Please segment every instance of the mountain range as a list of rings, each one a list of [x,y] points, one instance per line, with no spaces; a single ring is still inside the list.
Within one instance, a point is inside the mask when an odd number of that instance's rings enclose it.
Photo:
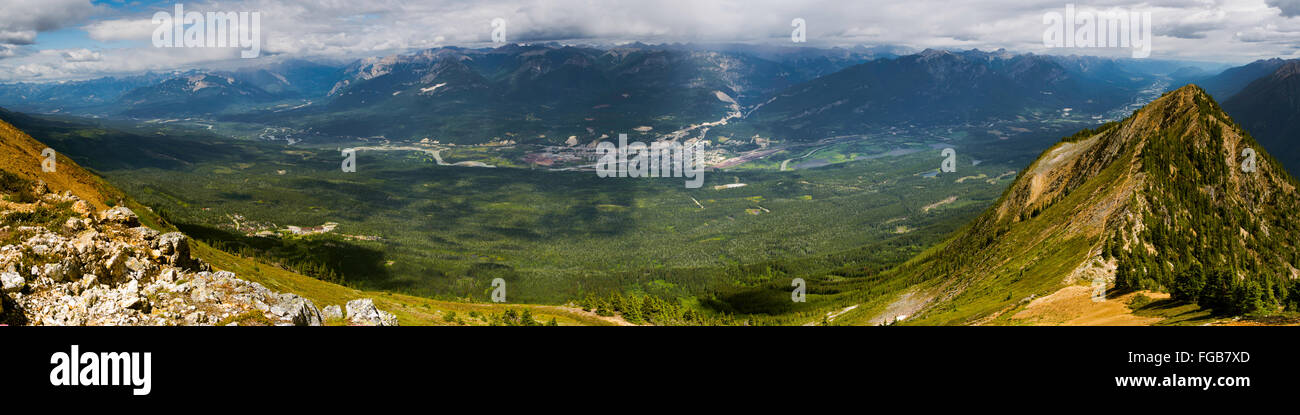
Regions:
[[[498,139],[524,140],[523,131],[536,132],[557,143],[574,134],[586,142],[601,136],[636,130],[671,131],[692,124],[715,121],[775,91],[871,58],[863,54],[831,50],[810,56],[767,55],[774,61],[746,53],[696,50],[684,47],[654,47],[638,44],[602,49],[545,44],[541,45],[510,45],[492,49],[444,48],[359,61],[344,69],[344,78],[334,85],[325,104],[248,118],[256,122],[275,122],[288,116],[327,134],[408,140],[432,137],[448,142],[474,143]]]
[[[1106,59],[1015,54],[1004,51],[984,52],[976,50],[958,52],[927,50],[918,54],[868,62],[784,90],[752,114],[753,121],[770,126],[783,135],[826,136],[859,132],[884,125],[935,124],[952,125],[1000,118],[1009,119],[1029,113],[1056,114],[1067,108],[1082,112],[1096,113],[1122,106],[1139,89],[1152,81],[1153,76],[1133,74],[1123,70],[1115,61]]]
[[[1297,146],[1297,139],[1300,135],[1300,60],[1292,60],[1285,63],[1272,72],[1251,82],[1223,103],[1224,109],[1231,115],[1267,149],[1273,154],[1294,174],[1300,174],[1300,146]]]
[[[1015,54],[1004,51],[928,51],[900,56],[883,49],[829,49],[732,45],[647,45],[636,43],[605,48],[566,46],[555,44],[509,45],[491,49],[439,48],[408,54],[362,59],[341,67],[296,60],[240,70],[186,72],[52,84],[0,84],[0,104],[17,110],[137,118],[194,118],[290,128],[333,137],[381,137],[405,142],[431,138],[445,142],[474,143],[502,140],[558,144],[573,136],[584,142],[631,131],[661,136],[684,128],[729,120],[749,130],[801,140],[828,134],[859,133],[883,126],[953,124],[1012,118],[1028,113],[1048,119],[1067,112],[1098,114],[1130,104],[1137,91],[1162,78],[1171,65],[1146,65],[1106,58]],[[75,97],[95,88],[92,98],[75,104]]]
[[[1217,74],[1198,81],[1201,86],[1216,99],[1225,103],[1251,83],[1276,71],[1289,61],[1279,58],[1258,60],[1242,66],[1229,68]]]
[[[286,60],[259,66],[225,70],[195,70],[116,77],[106,77],[80,81],[0,84],[0,106],[28,112],[57,113],[100,117],[139,118],[145,119],[178,116],[200,116],[211,118],[232,110],[253,111],[246,106],[275,102],[300,102],[324,95],[338,78],[340,68],[301,60]]]

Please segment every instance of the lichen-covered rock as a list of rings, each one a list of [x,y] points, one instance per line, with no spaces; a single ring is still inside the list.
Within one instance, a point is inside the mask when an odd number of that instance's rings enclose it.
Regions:
[[[322,314],[323,320],[328,321],[335,321],[342,320],[344,316],[343,315],[341,307],[337,305],[329,305],[322,309]]]
[[[127,253],[119,251],[113,254],[105,263],[104,268],[105,272],[104,275],[111,279],[119,279],[125,276],[127,271],[126,264],[127,260],[129,257]]]
[[[372,298],[351,300],[346,304],[347,320],[354,324],[372,326],[394,326],[398,325],[396,317],[390,313],[379,310],[374,304]]]
[[[163,235],[157,238],[154,244],[160,256],[164,258],[165,263],[182,268],[191,269],[197,265],[191,257],[188,239],[184,234],[177,232],[163,234]]]
[[[323,318],[321,313],[310,300],[305,299],[293,294],[278,294],[279,301],[269,307],[272,314],[290,320],[294,325],[301,326],[317,326],[322,325]]]
[[[121,225],[130,228],[141,226],[137,215],[128,208],[122,206],[118,206],[109,209],[101,215],[101,220],[107,222]]]
[[[92,206],[87,202],[83,200],[77,200],[72,204],[71,208],[74,212],[83,216],[90,216],[94,211]]]
[[[26,285],[26,281],[22,276],[15,272],[4,272],[0,274],[0,290],[7,293],[18,292],[22,290]]]
[[[52,263],[48,264],[45,264],[34,270],[33,275],[47,277],[57,282],[65,279],[68,267],[66,265],[59,263]]]

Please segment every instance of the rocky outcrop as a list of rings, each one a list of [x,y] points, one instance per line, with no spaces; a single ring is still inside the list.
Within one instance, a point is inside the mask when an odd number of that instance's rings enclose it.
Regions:
[[[135,213],[128,208],[120,206],[108,209],[101,215],[101,219],[105,222],[119,224],[128,227],[135,227],[140,225],[138,217]]]
[[[9,293],[21,291],[26,285],[25,280],[22,276],[15,272],[4,272],[0,274],[0,292]]]
[[[310,300],[305,299],[293,294],[279,294],[279,301],[269,309],[272,315],[292,321],[294,325],[311,326],[317,326],[322,325],[323,319],[320,310],[315,307]]]
[[[336,305],[329,305],[322,309],[322,316],[324,320],[329,321],[335,321],[343,319],[343,315],[340,306]]]
[[[346,317],[349,322],[356,325],[379,326],[393,326],[397,325],[397,320],[395,316],[391,314],[377,309],[371,299],[358,299],[349,301],[346,305],[346,309],[347,313]]]
[[[311,301],[294,294],[275,292],[255,282],[246,281],[229,272],[215,271],[191,255],[188,237],[177,232],[163,234],[140,225],[139,219],[128,207],[114,207],[97,216],[87,204],[70,194],[51,194],[38,187],[36,203],[24,204],[0,201],[0,237],[11,243],[0,247],[0,324],[61,325],[322,325],[326,318]],[[368,299],[355,306],[348,302],[349,318],[354,324],[396,325],[393,315],[376,309]],[[63,222],[31,223],[29,213],[37,210],[71,216]]]

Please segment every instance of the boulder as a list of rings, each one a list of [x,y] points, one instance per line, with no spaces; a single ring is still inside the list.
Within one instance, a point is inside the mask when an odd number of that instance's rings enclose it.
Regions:
[[[164,234],[156,239],[157,250],[164,259],[164,261],[168,264],[187,269],[195,269],[196,262],[191,257],[190,248],[188,244],[188,238],[183,234],[178,232]]]
[[[152,267],[152,263],[143,259],[132,257],[128,257],[125,265],[127,269],[136,274],[141,274],[149,271]]]
[[[377,309],[374,304],[372,299],[363,299],[351,300],[346,304],[347,320],[354,324],[372,326],[397,326],[397,320],[395,316],[391,314]]]
[[[109,258],[107,262],[105,262],[105,274],[111,281],[122,277],[126,274],[126,262],[129,257],[127,253],[119,251]]]
[[[87,216],[93,213],[93,207],[87,202],[83,200],[78,200],[72,204],[71,209],[75,212],[83,216]]]
[[[21,275],[15,272],[4,272],[0,274],[0,290],[7,293],[12,292],[19,292],[26,286],[26,280]]]
[[[96,240],[99,236],[98,232],[94,230],[89,230],[78,235],[76,239],[71,242],[73,247],[79,254],[88,254],[96,247]]]
[[[137,215],[132,211],[130,209],[123,206],[118,206],[107,210],[101,216],[101,220],[106,222],[119,224],[129,228],[141,226]]]
[[[318,326],[322,325],[322,316],[320,310],[316,308],[312,302],[299,296],[292,294],[281,294],[278,301],[268,309],[272,314],[281,318],[290,320],[295,326]]]
[[[65,265],[58,263],[52,263],[48,264],[44,264],[40,269],[39,274],[52,279],[53,281],[58,282],[63,281],[66,276],[67,267]]]
[[[322,310],[322,316],[325,321],[335,321],[343,319],[343,315],[341,307],[337,305],[329,305]]]

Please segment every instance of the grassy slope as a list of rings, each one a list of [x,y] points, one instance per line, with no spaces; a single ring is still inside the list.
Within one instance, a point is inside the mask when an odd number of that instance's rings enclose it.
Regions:
[[[474,304],[437,301],[410,296],[368,291],[360,291],[297,274],[275,266],[236,256],[193,241],[195,256],[211,264],[217,269],[230,271],[245,279],[260,283],[274,290],[292,292],[312,300],[319,307],[333,304],[342,306],[348,300],[360,298],[373,298],[377,306],[396,315],[402,325],[444,325],[453,324],[442,319],[447,313],[454,312],[468,324],[486,324],[484,320],[469,319],[468,312],[475,311],[484,314],[500,313],[509,308],[520,309],[531,309],[535,318],[544,322],[554,318],[560,325],[611,325],[615,323],[589,314],[553,306]],[[60,155],[55,173],[44,173],[41,169],[41,152],[46,146],[5,121],[0,122],[0,168],[26,179],[45,181],[52,190],[58,192],[69,190],[101,210],[120,203],[136,212],[144,225],[165,232],[177,230],[148,208],[136,202],[98,176],[82,168],[74,162]]]
[[[70,190],[99,210],[105,209],[126,195],[114,188],[101,178],[83,169],[74,162],[60,154],[56,158],[55,172],[43,173],[41,163],[44,158],[41,154],[47,146],[35,140],[25,133],[0,119],[0,157],[0,168],[28,180],[42,180],[52,189],[60,192]]]
[[[196,256],[205,260],[216,268],[233,272],[242,278],[260,283],[273,290],[292,292],[309,299],[322,308],[328,305],[343,305],[349,300],[360,298],[372,298],[380,309],[391,312],[396,315],[402,325],[447,325],[454,324],[443,320],[447,313],[453,312],[468,324],[486,324],[482,321],[472,321],[467,314],[474,311],[484,314],[500,313],[509,308],[531,310],[535,318],[544,322],[554,317],[559,325],[614,325],[613,322],[589,314],[552,306],[484,304],[440,301],[399,294],[358,290],[319,280],[228,253],[194,241]]]
[[[1096,236],[1074,235],[1059,225],[1099,198],[1094,192],[1103,185],[1116,179],[1121,171],[1121,163],[1115,163],[1099,177],[1050,207],[1038,216],[1013,227],[981,256],[985,258],[1006,258],[1003,262],[992,264],[976,264],[974,268],[967,268],[964,278],[976,273],[984,278],[971,278],[969,286],[936,310],[932,310],[920,320],[908,323],[927,324],[962,324],[990,314],[1025,305],[1025,297],[1048,295],[1060,288],[1061,278],[1085,259],[1087,251],[1100,241]],[[950,239],[889,272],[886,280],[894,281],[893,291],[881,296],[841,317],[837,322],[841,324],[863,324],[883,311],[900,294],[909,290],[924,292],[943,291],[952,280],[943,278],[921,279],[921,270],[934,265],[952,240]],[[972,230],[968,227],[953,234],[958,235]],[[993,206],[999,206],[1005,202],[1006,195]],[[1034,171],[1038,161],[1024,171]],[[1049,155],[1058,146],[1044,152]],[[1005,316],[1015,314],[1011,309]]]
[[[1119,154],[1117,159],[1077,188],[1063,194],[1059,201],[1051,202],[1036,216],[1020,221],[1012,220],[1019,211],[1026,212],[1061,189],[1049,189],[1034,202],[1026,204],[1013,193],[1018,190],[1026,194],[1039,167],[1065,146],[1085,145],[1089,151],[1102,144],[1096,141],[1108,133],[1102,132],[1074,144],[1062,142],[1045,151],[1043,156],[1023,171],[1028,173],[1020,177],[980,220],[955,233],[952,238],[887,273],[893,291],[875,298],[837,320],[837,324],[864,324],[882,312],[903,293],[911,291],[936,295],[936,300],[922,314],[908,320],[907,324],[935,325],[968,324],[1008,324],[1012,315],[1029,304],[1029,300],[1051,294],[1064,287],[1063,279],[1100,248],[1103,229],[1082,219],[1093,215],[1092,208],[1129,200],[1133,189],[1141,184],[1129,171],[1136,153],[1131,148]],[[979,249],[949,249],[953,243],[963,243],[968,246],[986,236],[990,237],[991,244]],[[1060,170],[1061,165],[1046,170]],[[952,257],[960,254],[960,261]]]

